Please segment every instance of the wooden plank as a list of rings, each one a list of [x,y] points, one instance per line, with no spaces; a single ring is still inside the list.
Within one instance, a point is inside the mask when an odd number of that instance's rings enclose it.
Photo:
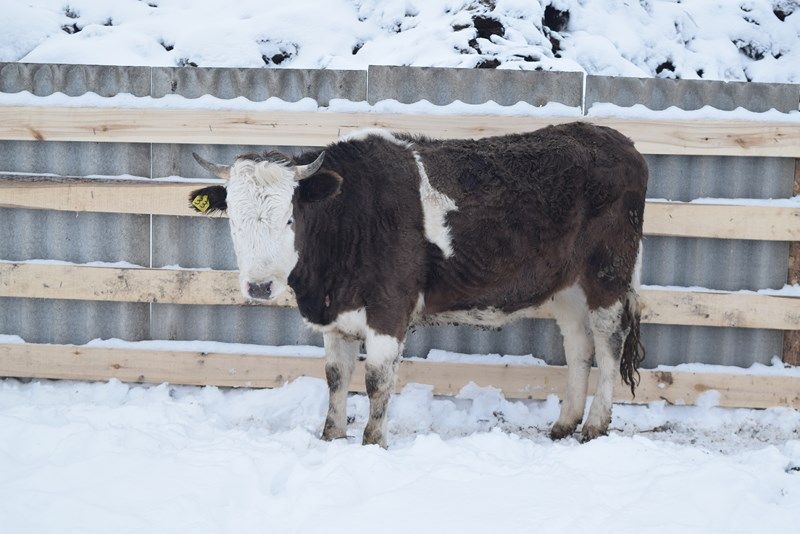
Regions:
[[[694,292],[651,290],[641,290],[643,306],[642,321],[646,323],[683,325],[790,330],[800,328],[800,298],[733,292]]]
[[[685,203],[669,203],[647,202],[644,220],[644,234],[649,235],[775,241],[790,241],[800,239],[800,208],[747,205],[728,205]]]
[[[207,305],[253,305],[251,301],[244,300],[240,292],[237,271],[225,271],[169,269],[91,267],[76,265],[21,263],[0,263],[0,296],[9,297],[44,298],[66,300],[79,300]],[[294,306],[294,300],[289,296],[272,303],[278,306]]]
[[[211,183],[160,182],[141,180],[122,180],[84,179],[73,177],[34,177],[22,175],[4,175],[0,181],[0,207],[117,213],[192,216],[202,215],[189,208],[188,197],[190,192]],[[644,231],[646,235],[780,241],[800,240],[800,208],[741,205],[719,205],[684,203],[648,202],[645,209]],[[225,214],[214,214],[221,217]]]
[[[788,364],[796,366],[800,366],[800,330],[784,332],[783,361]],[[800,284],[800,237],[796,237],[794,241],[790,246],[787,281],[790,284]],[[795,159],[795,172],[793,189],[794,195],[800,195],[800,159]]]
[[[65,345],[1,344],[0,349],[0,376],[48,379],[103,380],[114,378],[127,382],[225,386],[232,387],[278,387],[301,376],[324,378],[324,361],[320,358],[165,351],[136,349],[84,347]],[[708,391],[719,391],[719,406],[761,408],[780,406],[800,408],[800,377],[734,374],[649,371],[645,370],[635,398],[631,398],[629,390],[621,383],[615,387],[615,401],[645,403],[663,399],[672,404],[694,404],[700,395]],[[467,383],[500,388],[507,398],[545,399],[550,394],[562,395],[566,385],[566,368],[549,366],[517,366],[404,360],[399,370],[398,389],[409,383],[431,384],[436,395],[456,395]],[[358,364],[349,390],[364,392],[364,366]],[[594,389],[597,377],[594,369],[590,379],[590,390]]]
[[[146,268],[117,268],[8,262],[0,264],[0,297],[40,298],[55,299],[212,305],[238,305],[249,304],[240,294],[237,272],[231,271],[150,269]],[[643,307],[642,320],[647,323],[789,330],[800,329],[800,298],[771,296],[751,293],[695,292],[644,290],[642,294]],[[552,318],[551,314],[546,304],[535,313],[536,318]],[[271,305],[294,306],[293,298],[286,296]]]
[[[440,138],[475,138],[530,131],[547,125],[575,121],[574,117],[540,117],[473,115],[466,116],[365,113],[291,112],[268,112],[235,110],[18,107],[0,107],[0,139],[67,141],[261,145],[288,146],[323,146],[354,130],[371,127],[422,134]],[[728,155],[800,157],[800,124],[747,121],[718,121],[698,120],[664,121],[582,117],[583,120],[616,128],[634,140],[639,150],[647,154]]]

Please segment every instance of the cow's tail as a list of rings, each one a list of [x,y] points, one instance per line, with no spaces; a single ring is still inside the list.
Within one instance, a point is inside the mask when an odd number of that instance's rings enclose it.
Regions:
[[[635,397],[635,387],[639,384],[640,375],[638,370],[645,357],[645,352],[640,335],[640,321],[641,311],[638,293],[632,286],[627,293],[622,319],[622,329],[628,331],[623,346],[620,362],[620,369],[623,382],[630,386],[631,392]]]

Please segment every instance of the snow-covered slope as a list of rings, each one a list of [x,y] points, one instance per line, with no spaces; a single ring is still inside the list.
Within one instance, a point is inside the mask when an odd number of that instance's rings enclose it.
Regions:
[[[411,385],[392,400],[389,411],[390,449],[358,445],[367,414],[367,398],[360,394],[349,398],[351,440],[326,443],[315,438],[326,410],[327,388],[322,380],[304,378],[274,390],[220,390],[216,388],[124,385],[118,382],[98,383],[0,381],[0,531],[11,533],[75,532],[89,533],[343,533],[424,534],[591,532],[596,533],[796,533],[800,512],[800,413],[789,409],[729,410],[711,407],[615,406],[612,435],[580,446],[574,439],[551,443],[545,433],[559,411],[556,397],[542,402],[509,402],[493,389],[469,387],[456,399],[436,399],[426,386]]]
[[[797,0],[470,0],[294,0],[290,2],[266,2],[262,0],[49,0],[0,0],[0,61],[172,66],[176,65],[363,69],[372,64],[562,70],[583,70],[591,74],[800,83],[800,7]]]

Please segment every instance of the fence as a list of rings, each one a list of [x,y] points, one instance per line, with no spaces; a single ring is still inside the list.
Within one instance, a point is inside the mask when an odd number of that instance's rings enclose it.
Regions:
[[[178,254],[198,269],[153,268],[166,262],[155,259],[188,232],[202,233],[205,244],[225,239],[225,221],[194,218],[186,203],[188,191],[199,186],[195,183],[86,178],[82,176],[47,176],[35,164],[21,173],[4,162],[6,173],[0,183],[0,204],[15,226],[38,235],[42,214],[54,216],[61,233],[70,225],[59,213],[101,218],[82,222],[72,240],[82,241],[88,231],[103,234],[102,217],[127,217],[121,237],[136,240],[147,234],[150,255],[145,262],[137,261],[137,249],[123,257],[77,257],[67,250],[60,259],[77,261],[133,259],[149,268],[118,268],[24,262],[43,246],[17,232],[5,241],[0,266],[0,291],[5,317],[0,324],[9,334],[22,316],[43,327],[48,317],[38,303],[66,303],[62,316],[93,302],[95,314],[115,313],[134,322],[149,314],[150,334],[120,330],[119,338],[192,338],[190,330],[161,332],[153,324],[183,314],[189,322],[200,312],[199,329],[207,324],[213,337],[216,310],[234,310],[234,328],[257,328],[251,316],[240,315],[265,307],[244,306],[229,260],[202,265],[203,249]],[[473,116],[427,116],[357,113],[264,112],[223,110],[0,107],[0,136],[6,150],[31,150],[29,146],[93,147],[93,155],[114,144],[136,153],[149,146],[150,177],[157,159],[171,160],[173,168],[192,168],[182,162],[190,149],[238,150],[238,145],[321,146],[356,128],[382,127],[443,137],[478,137],[534,129],[542,125],[574,119]],[[273,386],[298,375],[322,376],[322,365],[315,359],[80,347],[61,344],[0,344],[0,375],[56,378],[103,379],[200,384]],[[800,240],[800,208],[763,205],[727,205],[647,201],[644,232],[658,253],[729,243],[719,256],[734,262],[740,249],[749,252],[733,270],[755,271],[763,260],[770,282],[787,280],[787,267],[799,256],[790,243]],[[790,194],[795,173],[794,158],[800,158],[800,128],[797,124],[736,121],[655,121],[588,118],[623,131],[649,159],[658,188],[663,168],[675,167],[667,157],[697,162],[739,160],[763,172],[751,182],[780,182],[777,196]],[[736,339],[756,340],[757,348],[784,346],[783,357],[787,363],[800,363],[796,330],[800,330],[800,299],[752,292],[648,289],[643,291],[645,328],[657,328],[655,363],[677,363],[661,356],[666,337],[702,338],[701,346],[714,346],[720,332],[736,332]],[[721,406],[800,406],[800,379],[779,376],[645,371],[636,402],[658,399],[690,403],[709,388],[720,391]],[[437,393],[454,394],[467,382],[499,386],[510,397],[540,398],[562,391],[565,370],[557,367],[519,367],[406,361],[399,380],[432,383]],[[386,68],[362,87],[341,73],[304,73],[303,77],[330,76],[316,92],[335,96],[337,86],[363,90],[371,102],[381,98],[381,89],[395,84],[399,101],[423,98],[426,91],[441,94],[442,74],[438,69],[411,69],[418,78],[411,89],[398,80],[409,80],[408,69]],[[474,96],[480,102],[505,91],[506,104],[521,99],[542,104],[544,83],[532,86],[521,82],[546,79],[542,73],[444,73],[482,81],[511,75],[510,83]],[[163,78],[182,87],[188,77],[226,77],[218,69],[150,69],[150,93],[157,96],[153,79]],[[295,311],[273,308],[259,318],[298,330]],[[779,89],[783,108],[797,109],[796,89],[754,85],[752,90],[770,95]],[[14,66],[14,88],[0,69],[0,91],[20,90],[29,66]],[[248,76],[269,76],[273,86],[281,75],[257,69],[230,78],[252,89]],[[589,79],[585,98],[598,98],[610,81]],[[568,76],[561,95],[575,103],[575,78]],[[732,84],[719,86],[718,94],[731,96],[748,89]],[[485,352],[485,339],[463,335],[477,352]],[[739,358],[738,364],[769,360],[763,353]],[[52,252],[54,236],[40,235]],[[796,264],[788,280],[797,283]],[[237,86],[230,95],[250,93]],[[646,277],[650,246],[645,244]],[[553,326],[531,329],[540,335]],[[695,177],[684,171],[681,179],[692,181]],[[772,195],[776,188],[763,188],[761,193]],[[28,244],[26,254],[14,240]],[[539,319],[551,317],[544,307]],[[631,400],[620,388],[618,398]],[[752,342],[736,351],[751,350]],[[692,361],[720,361],[712,357]],[[353,387],[364,383],[356,376]]]

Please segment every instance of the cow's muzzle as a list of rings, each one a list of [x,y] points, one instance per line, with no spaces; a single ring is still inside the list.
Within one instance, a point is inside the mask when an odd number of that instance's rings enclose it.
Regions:
[[[267,300],[271,298],[272,292],[272,281],[268,281],[270,282],[256,283],[248,282],[247,286],[247,290],[249,297],[256,299]]]

